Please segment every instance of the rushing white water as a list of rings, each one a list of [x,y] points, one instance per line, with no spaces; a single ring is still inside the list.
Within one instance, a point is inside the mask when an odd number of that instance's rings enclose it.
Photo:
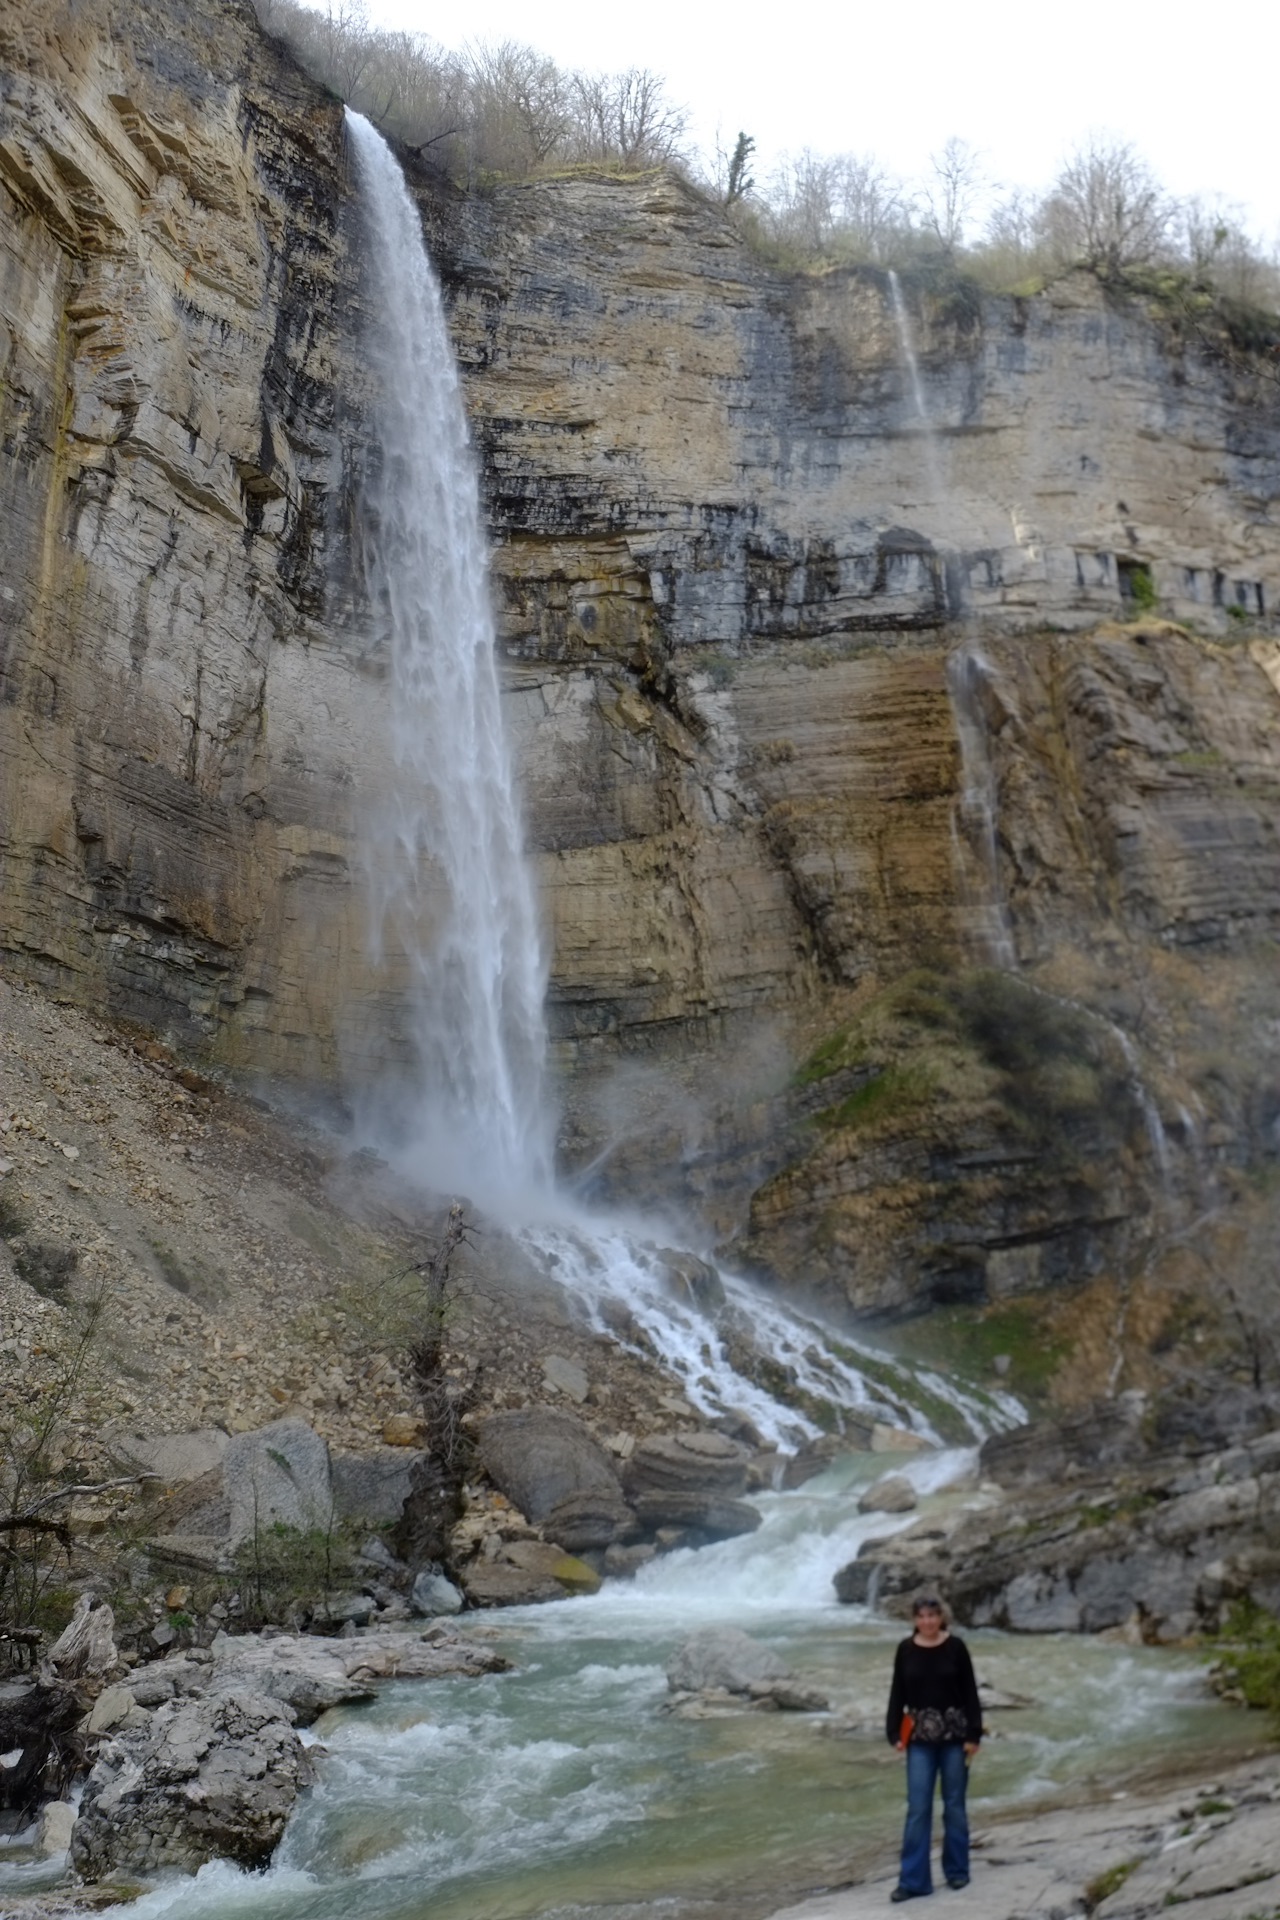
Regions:
[[[394,943],[410,966],[411,1060],[394,1103],[393,1139],[379,1141],[402,1168],[503,1209],[550,1180],[551,1134],[543,1085],[545,1050],[543,1003],[547,971],[500,700],[485,540],[456,364],[416,210],[397,162],[370,122],[348,111],[347,126],[368,226],[365,279],[367,357],[376,383],[372,411],[378,460],[366,478],[363,494],[365,571],[387,651],[393,799],[375,826],[372,946]]]
[[[529,1227],[518,1236],[587,1312],[592,1326],[627,1345],[642,1340],[678,1379],[689,1402],[706,1416],[745,1415],[767,1442],[791,1449],[822,1430],[812,1415],[825,1406],[840,1423],[842,1412],[856,1411],[939,1443],[936,1421],[942,1409],[954,1417],[947,1423],[974,1438],[1021,1423],[1026,1414],[1014,1396],[995,1390],[964,1389],[930,1370],[899,1362],[771,1298],[709,1262],[674,1254],[620,1222],[586,1221]],[[749,1377],[760,1357],[789,1378],[785,1399]],[[702,1270],[706,1289],[700,1298],[678,1279],[691,1265]],[[625,1308],[627,1321],[619,1326],[618,1307]]]

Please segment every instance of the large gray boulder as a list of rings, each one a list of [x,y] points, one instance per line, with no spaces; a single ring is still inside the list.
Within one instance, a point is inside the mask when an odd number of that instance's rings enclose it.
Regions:
[[[801,1685],[781,1657],[740,1630],[724,1625],[696,1631],[677,1651],[667,1667],[668,1688],[673,1695],[730,1693],[755,1706],[794,1711],[827,1711],[829,1703],[825,1695]]]
[[[531,1408],[492,1414],[483,1422],[478,1435],[479,1457],[494,1484],[532,1524],[542,1524],[557,1503],[575,1495],[596,1491],[608,1492],[623,1506],[622,1490],[607,1454],[574,1415],[549,1408]]]
[[[545,1535],[572,1553],[606,1548],[615,1542],[634,1537],[637,1531],[636,1517],[620,1495],[615,1482],[615,1487],[594,1487],[567,1495],[550,1508],[542,1523]]]
[[[383,1447],[367,1453],[355,1454],[336,1453],[331,1456],[330,1467],[334,1507],[340,1518],[368,1526],[398,1521],[411,1490],[414,1467],[427,1456],[414,1449]]]
[[[155,1435],[122,1434],[112,1444],[130,1463],[156,1475],[165,1485],[172,1486],[194,1481],[220,1467],[229,1444],[228,1434],[220,1428],[208,1427],[184,1432]]]
[[[792,1672],[781,1656],[751,1638],[741,1630],[726,1626],[716,1626],[697,1631],[684,1642],[672,1657],[666,1670],[670,1691],[702,1691],[713,1689],[746,1693],[755,1682],[789,1679]]]
[[[88,1882],[113,1873],[149,1874],[166,1868],[194,1872],[207,1861],[224,1857],[246,1868],[264,1865],[271,1857],[301,1787],[310,1783],[311,1773],[303,1746],[279,1701],[244,1691],[211,1697],[177,1700],[157,1709],[147,1730],[127,1733],[108,1743],[90,1774],[71,1840],[72,1867]]]
[[[629,1496],[636,1499],[648,1494],[670,1492],[716,1494],[732,1499],[745,1490],[750,1457],[749,1450],[721,1433],[709,1431],[652,1435],[637,1445],[626,1464],[624,1483]]]
[[[747,1501],[724,1498],[714,1493],[663,1491],[641,1495],[635,1502],[635,1518],[644,1529],[653,1530],[663,1527],[689,1528],[711,1540],[729,1539],[754,1532],[762,1523],[761,1513]]]
[[[292,1417],[279,1420],[261,1429],[233,1437],[226,1449],[222,1466],[224,1484],[230,1507],[229,1544],[233,1547],[278,1523],[305,1531],[330,1528],[336,1509],[327,1443],[305,1422]]]

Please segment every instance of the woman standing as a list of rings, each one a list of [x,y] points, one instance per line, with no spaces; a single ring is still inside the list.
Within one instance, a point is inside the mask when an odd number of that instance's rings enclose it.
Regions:
[[[907,1756],[907,1806],[899,1878],[891,1898],[895,1903],[932,1892],[930,1853],[932,1806],[935,1782],[941,1778],[943,1811],[942,1871],[950,1888],[961,1889],[969,1882],[969,1840],[965,1801],[968,1763],[982,1739],[981,1710],[971,1660],[964,1642],[949,1632],[943,1603],[934,1594],[921,1594],[912,1604],[913,1633],[897,1647],[886,1724],[888,1742]]]

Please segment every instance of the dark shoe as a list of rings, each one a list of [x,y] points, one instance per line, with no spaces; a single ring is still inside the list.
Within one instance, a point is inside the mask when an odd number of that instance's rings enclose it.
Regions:
[[[960,1890],[970,1885],[969,1876],[963,1876],[949,1877],[947,1881],[948,1887],[954,1890]]]
[[[899,1903],[917,1897],[925,1897],[924,1893],[898,1885],[893,1890],[890,1896],[891,1903]]]

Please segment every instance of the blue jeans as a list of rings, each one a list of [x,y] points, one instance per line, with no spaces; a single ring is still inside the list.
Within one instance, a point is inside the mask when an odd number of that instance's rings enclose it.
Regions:
[[[967,1771],[962,1741],[937,1744],[909,1743],[906,1752],[908,1806],[902,1845],[899,1885],[913,1893],[926,1894],[932,1891],[930,1856],[932,1808],[935,1780],[941,1779],[943,1814],[942,1873],[947,1881],[969,1876],[969,1838],[965,1803]]]

